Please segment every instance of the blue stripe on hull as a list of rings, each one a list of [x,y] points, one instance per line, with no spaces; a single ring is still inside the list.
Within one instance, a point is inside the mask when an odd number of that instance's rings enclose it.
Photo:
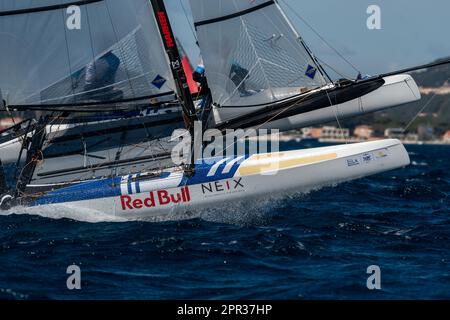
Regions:
[[[132,175],[129,175],[128,178],[127,186],[128,194],[133,194],[132,187],[131,182],[132,184]]]
[[[42,205],[89,200],[103,198],[116,197],[121,195],[121,190],[120,186],[122,178],[118,177],[114,179],[107,179],[90,182],[81,183],[73,186],[57,190],[49,193],[35,201],[34,205]]]
[[[180,182],[180,187],[183,186],[201,184],[207,183],[215,181],[224,180],[230,179],[234,177],[241,164],[243,160],[248,158],[248,155],[239,162],[236,162],[231,168],[229,172],[224,173],[225,167],[232,161],[237,158],[231,158],[220,165],[217,169],[215,173],[208,177],[208,175],[215,164],[207,164],[199,161],[196,165],[195,175],[189,178],[184,176],[181,183]],[[216,162],[224,158],[218,158]]]
[[[118,197],[122,195],[121,184],[123,181],[122,177],[117,177],[113,179],[105,179],[81,183],[76,185],[56,190],[48,193],[35,201],[33,205],[43,205],[81,201],[114,197]],[[196,165],[195,175],[192,177],[183,177],[179,187],[197,185],[205,183],[233,178],[240,166],[240,162],[235,162],[229,170],[225,170],[226,165],[236,158],[230,158],[212,171],[213,165],[224,158],[219,158],[212,164],[207,164],[199,161]],[[142,181],[138,180],[133,182],[133,175],[129,175],[126,184],[126,188],[129,195],[134,194],[139,194],[141,191],[140,185]],[[167,172],[161,175],[160,179],[164,179],[169,177],[171,173]],[[139,173],[135,176],[139,178]]]
[[[135,182],[135,186],[136,192],[137,194],[141,193],[139,180],[138,180],[140,176],[140,174],[137,174],[136,177],[137,181]]]

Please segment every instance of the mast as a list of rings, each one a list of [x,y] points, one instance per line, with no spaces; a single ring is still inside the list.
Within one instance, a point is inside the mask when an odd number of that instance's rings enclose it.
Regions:
[[[190,163],[185,165],[185,173],[190,176],[195,175],[195,158],[194,154],[195,146],[195,139],[194,124],[198,119],[196,113],[195,107],[190,90],[188,82],[183,66],[180,54],[168,16],[166,8],[163,0],[151,0],[152,5],[157,23],[165,50],[169,59],[169,63],[175,82],[175,84],[183,110],[186,127],[189,130],[191,138],[191,152]]]
[[[169,60],[169,64],[173,74],[179,97],[186,118],[186,122],[187,129],[191,131],[191,136],[193,136],[194,123],[197,119],[195,107],[190,91],[189,86],[185,72],[183,68],[180,54],[168,16],[163,0],[151,0],[151,2],[162,40]]]

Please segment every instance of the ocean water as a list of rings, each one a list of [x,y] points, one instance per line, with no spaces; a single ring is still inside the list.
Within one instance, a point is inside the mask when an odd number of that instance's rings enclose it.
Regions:
[[[0,299],[442,299],[450,297],[450,146],[407,146],[413,164],[407,168],[328,188],[271,201],[254,202],[225,210],[202,212],[194,219],[161,223],[112,221],[110,216],[94,212],[77,212],[69,220],[64,212],[33,212],[19,208],[0,214]],[[367,290],[367,267],[375,264],[381,268],[381,290]],[[81,268],[81,290],[68,290],[66,268],[74,264]],[[311,146],[294,142],[281,144],[284,150]]]

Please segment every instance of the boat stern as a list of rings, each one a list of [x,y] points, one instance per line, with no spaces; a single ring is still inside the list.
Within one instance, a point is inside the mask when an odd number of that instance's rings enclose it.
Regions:
[[[399,75],[389,76],[384,78],[385,84],[377,90],[362,97],[362,108],[368,113],[383,110],[392,107],[398,106],[417,101],[421,99],[421,94],[418,86],[412,76],[407,74],[401,74]]]

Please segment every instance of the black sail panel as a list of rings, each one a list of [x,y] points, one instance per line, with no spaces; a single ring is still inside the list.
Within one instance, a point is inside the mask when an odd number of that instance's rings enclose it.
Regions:
[[[102,1],[103,0],[19,0],[21,1],[13,0],[2,0],[0,3],[0,16],[21,14],[33,12],[38,12],[47,11],[69,7],[71,5],[82,5],[90,3]]]

